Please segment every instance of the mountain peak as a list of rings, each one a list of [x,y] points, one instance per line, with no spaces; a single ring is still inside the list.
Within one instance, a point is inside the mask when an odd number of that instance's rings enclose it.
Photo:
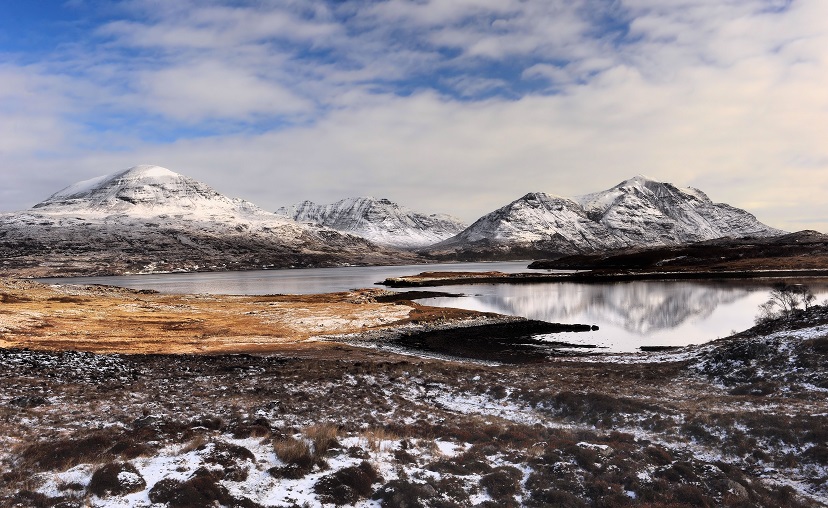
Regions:
[[[442,214],[425,214],[411,210],[385,198],[379,199],[372,197],[345,198],[332,204],[319,205],[309,201],[304,201],[293,206],[281,208],[276,212],[300,222],[308,222],[360,236],[378,244],[402,248],[419,248],[439,242],[460,232],[466,225],[456,218]]]
[[[55,193],[42,203],[35,207],[39,207],[45,203],[80,197],[89,194],[111,182],[116,180],[120,181],[122,186],[124,181],[132,181],[169,179],[183,176],[159,166],[151,165],[138,165],[118,172],[93,178],[75,183]]]
[[[558,195],[535,191],[537,192],[530,192],[526,194],[516,201],[539,201],[543,202],[548,201],[569,200],[570,199]]]
[[[125,214],[146,217],[162,214],[179,214],[184,213],[208,216],[241,214],[247,216],[266,213],[250,203],[237,199],[232,199],[220,194],[206,184],[156,165],[139,165],[121,171],[76,183],[59,191],[33,207],[39,211],[51,213],[78,213],[93,212],[99,215]]]
[[[120,173],[120,176],[125,177],[153,179],[183,177],[181,175],[161,166],[153,165],[136,165]]]
[[[502,256],[511,249],[521,255],[542,252],[546,255],[559,255],[635,246],[674,245],[724,237],[775,236],[782,232],[761,223],[748,212],[723,204],[714,204],[702,191],[691,188],[682,189],[639,174],[607,190],[569,199],[533,191],[511,203],[482,217],[461,233],[436,245],[433,251],[440,254],[461,252],[486,252],[486,248]]]
[[[647,176],[639,174],[620,183],[612,188],[633,187],[643,187],[649,184],[665,184]]]
[[[341,264],[414,262],[418,257],[384,249],[361,238],[308,224],[300,224],[290,219],[261,209],[246,201],[225,196],[199,181],[158,166],[142,165],[70,185],[28,211],[0,216],[0,248],[17,254],[12,257],[48,255],[49,267],[36,267],[36,274],[105,273],[245,269],[269,267],[328,266]]]

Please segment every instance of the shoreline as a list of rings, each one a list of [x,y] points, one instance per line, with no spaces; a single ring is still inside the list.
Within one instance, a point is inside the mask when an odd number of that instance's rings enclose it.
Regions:
[[[280,354],[295,352],[326,354],[332,343],[351,348],[370,343],[373,337],[382,337],[381,345],[394,344],[413,353],[443,353],[462,361],[479,359],[479,346],[488,351],[484,359],[506,363],[546,355],[565,345],[532,340],[535,334],[594,329],[589,325],[566,325],[527,320],[522,317],[418,304],[415,299],[439,296],[459,296],[451,293],[428,291],[402,293],[373,288],[337,293],[302,295],[238,295],[170,294],[100,285],[49,285],[21,279],[0,279],[0,348],[23,348],[46,351],[81,351],[100,354]],[[434,339],[451,333],[463,346]],[[499,359],[496,349],[503,347],[512,351]]]
[[[574,273],[560,273],[540,274],[527,272],[511,274],[500,272],[469,273],[461,272],[423,272],[416,275],[388,278],[375,284],[393,288],[423,287],[476,284],[521,284],[565,282],[595,283],[646,280],[712,280],[808,277],[828,277],[828,269],[784,269],[780,270],[754,270],[738,271],[734,270],[660,271],[635,272],[631,271],[600,271],[596,270]]]

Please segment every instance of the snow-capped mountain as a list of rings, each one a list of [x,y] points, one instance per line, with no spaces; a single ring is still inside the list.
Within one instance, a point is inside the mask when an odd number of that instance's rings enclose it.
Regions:
[[[743,210],[721,203],[713,203],[705,193],[695,188],[678,188],[668,183],[661,183],[642,176],[638,176],[625,181],[606,191],[586,195],[575,198],[593,220],[620,234],[633,245],[660,245],[681,244],[726,237],[736,238],[777,236],[786,232],[768,226],[758,221],[755,216]]]
[[[444,240],[461,232],[467,225],[458,219],[444,214],[425,214],[408,209],[386,199],[376,199],[372,197],[346,198],[333,204],[321,205],[306,200],[289,208],[281,208],[276,212],[301,222],[308,222],[328,227],[365,238],[377,244],[406,249],[424,247]]]
[[[667,183],[657,182],[641,175],[625,181],[606,191],[589,194],[570,199],[541,193],[530,193],[511,203],[482,217],[456,236],[427,249],[433,254],[450,257],[506,257],[563,255],[637,246],[675,245],[726,237],[759,237],[776,236],[785,232],[763,225],[752,214],[726,204],[713,203],[702,191],[692,188],[681,189]]]
[[[232,199],[222,195],[205,184],[162,167],[149,165],[140,165],[115,173],[76,183],[54,194],[32,208],[40,212],[57,214],[78,213],[95,216],[123,214],[134,217],[151,217],[168,213],[183,214],[194,220],[218,218],[258,218],[275,219],[274,215],[240,199]]]
[[[71,185],[26,211],[0,215],[0,272],[10,270],[35,276],[170,271],[245,269],[299,266],[331,266],[345,264],[386,264],[414,260],[412,255],[380,247],[361,238],[318,226],[300,223],[274,213],[265,211],[249,202],[224,196],[205,184],[158,166],[137,166],[126,170]]]

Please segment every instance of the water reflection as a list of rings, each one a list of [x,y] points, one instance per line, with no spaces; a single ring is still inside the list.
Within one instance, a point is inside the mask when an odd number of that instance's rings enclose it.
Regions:
[[[631,332],[645,334],[658,330],[673,328],[693,317],[700,318],[708,316],[721,304],[731,303],[748,295],[749,291],[744,288],[726,288],[696,285],[682,282],[654,282],[629,284],[597,285],[558,284],[541,287],[506,287],[496,288],[499,294],[480,297],[490,306],[499,308],[500,312],[531,317],[547,321],[569,321],[575,318],[613,323]]]
[[[462,298],[438,298],[422,300],[424,304],[455,307],[513,315],[553,322],[595,324],[599,326],[599,331],[586,334],[557,334],[549,339],[585,344],[590,343],[615,351],[633,351],[642,346],[664,346],[702,343],[751,327],[759,304],[767,300],[771,283],[735,281],[713,282],[685,281],[637,281],[605,284],[560,283],[550,284],[465,286],[451,290],[461,290],[470,295]],[[818,295],[828,293],[828,288],[823,283],[810,286]]]

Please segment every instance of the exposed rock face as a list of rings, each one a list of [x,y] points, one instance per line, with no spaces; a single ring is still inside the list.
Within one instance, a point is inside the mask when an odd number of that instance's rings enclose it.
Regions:
[[[541,193],[531,193],[479,219],[463,232],[428,249],[431,254],[459,258],[556,256],[638,246],[674,245],[725,237],[767,237],[785,233],[761,223],[750,213],[725,204],[714,204],[703,192],[692,188],[680,189],[672,185],[637,176],[607,190],[570,199]]]
[[[370,197],[344,199],[328,205],[319,205],[309,201],[304,201],[289,208],[282,208],[276,212],[301,222],[307,222],[332,228],[339,231],[356,235],[378,244],[399,248],[410,249],[424,247],[444,240],[461,232],[467,225],[458,219],[444,214],[426,214],[410,210],[386,199],[377,199]]]
[[[413,255],[379,247],[362,238],[342,234],[331,229],[303,224],[261,209],[249,202],[224,196],[200,182],[157,166],[137,166],[127,170],[72,185],[26,211],[0,215],[0,272],[37,276],[107,274],[166,271],[253,269],[266,267],[331,266],[346,264],[384,264],[414,261]]]

